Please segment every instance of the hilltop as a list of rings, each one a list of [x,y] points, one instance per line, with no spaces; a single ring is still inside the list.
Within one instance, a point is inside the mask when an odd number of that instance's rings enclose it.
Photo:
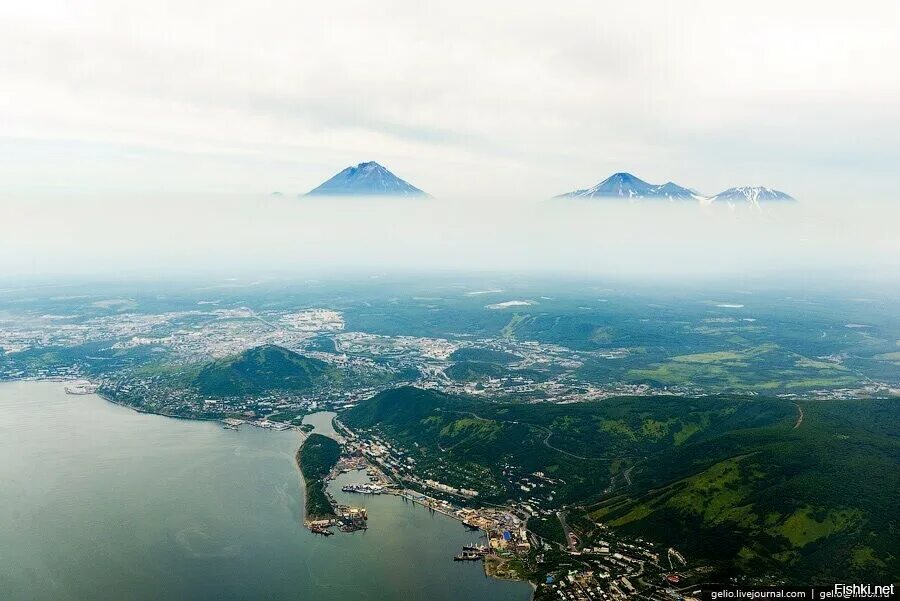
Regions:
[[[329,364],[317,359],[305,356],[275,345],[265,345],[246,350],[236,355],[212,361],[202,366],[190,381],[190,385],[203,394],[214,396],[228,396],[262,394],[275,391],[303,391],[325,383],[334,377],[334,369]]]
[[[427,193],[403,180],[378,163],[370,161],[361,163],[355,166],[348,167],[306,194],[308,196],[388,196],[429,197]]]

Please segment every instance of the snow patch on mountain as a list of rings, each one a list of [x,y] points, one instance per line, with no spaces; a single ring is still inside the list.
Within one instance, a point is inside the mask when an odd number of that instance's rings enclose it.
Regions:
[[[649,183],[627,172],[620,172],[613,175],[590,188],[573,191],[558,196],[555,198],[614,198],[631,200],[648,199],[657,199],[673,201],[697,201],[702,197],[694,191],[671,182],[659,185]]]
[[[762,203],[775,202],[795,202],[795,199],[786,193],[761,186],[742,186],[728,189],[708,199],[708,203],[748,204],[755,207],[759,207]]]

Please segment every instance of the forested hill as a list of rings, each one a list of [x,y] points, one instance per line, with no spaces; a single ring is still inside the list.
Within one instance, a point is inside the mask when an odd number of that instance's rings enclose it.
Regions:
[[[261,394],[274,391],[303,391],[328,381],[334,374],[334,369],[323,361],[302,355],[275,345],[266,345],[249,349],[233,356],[212,361],[202,366],[190,381],[191,385],[203,394],[228,396]]]
[[[895,468],[900,460],[900,441],[896,434],[900,405],[897,401],[820,402],[726,396],[692,398],[671,396],[629,397],[566,405],[498,403],[407,387],[384,392],[344,413],[341,419],[353,428],[374,428],[398,443],[415,458],[420,475],[481,491],[480,500],[502,502],[510,498],[529,499],[548,509],[565,505],[584,516],[582,523],[602,523],[688,551],[691,556],[711,561],[727,574],[789,574],[797,580],[826,582],[850,574],[871,580],[896,580],[900,573],[895,542],[900,532],[900,477]],[[523,492],[518,484],[538,471],[549,476],[553,484]]]
[[[900,463],[900,437],[896,434],[900,416],[900,401],[894,400],[799,402],[804,414],[791,428],[771,427],[729,432],[661,453],[639,465],[633,476],[633,486],[589,508],[589,516],[629,533],[651,536],[695,555],[723,560],[729,570],[742,574],[782,573],[793,582],[827,584],[844,579],[875,582],[900,581],[900,474],[895,467]]]

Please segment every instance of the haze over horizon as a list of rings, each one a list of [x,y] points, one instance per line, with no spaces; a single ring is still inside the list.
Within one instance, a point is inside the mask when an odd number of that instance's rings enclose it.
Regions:
[[[220,274],[413,271],[421,270],[563,272],[656,279],[683,276],[806,272],[830,274],[836,284],[845,285],[847,273],[864,273],[882,280],[900,281],[900,240],[895,233],[900,214],[896,207],[861,201],[845,207],[838,203],[778,205],[757,209],[652,201],[634,204],[591,200],[485,199],[300,198],[268,195],[132,196],[72,203],[69,199],[9,202],[0,249],[0,272],[5,276],[77,276],[107,274],[153,274],[174,277],[206,271]]]
[[[514,13],[503,6],[468,2],[426,7],[404,0],[385,7],[357,1],[317,4],[232,2],[223,7],[196,0],[174,3],[45,0],[0,8],[0,77],[9,93],[0,106],[0,195],[37,202],[45,197],[88,198],[134,195],[250,194],[280,191],[288,195],[306,192],[349,165],[373,159],[437,198],[542,198],[593,185],[615,171],[628,171],[650,182],[672,181],[710,195],[733,186],[764,185],[812,202],[873,198],[886,202],[897,197],[895,167],[900,161],[900,74],[882,67],[881,58],[900,55],[900,9],[894,1],[876,1],[852,12],[839,2],[777,2],[610,5],[575,1],[549,19],[539,3],[519,3]]]

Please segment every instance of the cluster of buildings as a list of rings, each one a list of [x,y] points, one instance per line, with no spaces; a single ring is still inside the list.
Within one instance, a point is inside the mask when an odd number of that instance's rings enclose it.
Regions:
[[[529,567],[530,573],[546,574],[546,581],[538,586],[535,599],[559,599],[567,601],[618,601],[640,594],[658,601],[683,601],[686,597],[679,584],[689,579],[691,573],[683,556],[673,548],[664,554],[644,540],[623,537],[602,524],[593,522],[589,532],[579,531],[567,524],[564,517],[551,508],[553,487],[561,482],[540,471],[527,474],[514,465],[503,465],[502,474],[531,496],[503,507],[477,506],[477,491],[461,489],[417,474],[416,462],[409,453],[378,434],[351,431],[337,421],[337,425],[345,433],[346,447],[352,458],[343,460],[365,462],[378,477],[376,484],[384,487],[383,492],[396,494],[458,520],[471,529],[483,531],[489,540],[482,556],[492,564],[512,560]],[[529,530],[529,518],[548,515],[550,519],[559,519],[565,530],[566,545],[547,540]],[[344,469],[362,469],[363,463],[345,463]]]
[[[814,390],[806,392],[802,394],[791,393],[779,394],[778,397],[792,399],[835,400],[853,400],[863,398],[886,397],[895,397],[900,396],[900,387],[894,387],[884,383],[876,382],[871,383],[858,387]]]
[[[454,511],[454,515],[467,526],[476,528],[485,532],[488,538],[490,548],[496,552],[506,552],[518,555],[526,555],[532,548],[532,540],[526,527],[526,520],[507,508],[480,507],[482,508],[462,508]]]
[[[175,387],[163,376],[145,376],[124,373],[108,375],[100,379],[99,393],[113,401],[138,407],[146,411],[168,415],[213,419],[232,417],[250,421],[266,420],[274,422],[292,422],[294,418],[330,405],[332,400],[341,400],[345,397],[337,391],[319,391],[307,393],[283,393],[268,395],[242,396],[223,398],[210,398],[190,388]]]
[[[382,381],[398,384],[400,379],[419,386],[478,397],[511,398],[559,403],[573,403],[619,396],[666,394],[703,394],[703,389],[693,386],[660,387],[643,384],[612,383],[600,385],[584,383],[572,373],[589,360],[617,361],[629,355],[628,348],[611,348],[580,352],[556,344],[501,338],[387,336],[347,330],[343,312],[328,308],[258,312],[248,306],[223,307],[218,300],[200,301],[196,309],[155,313],[136,312],[137,304],[129,299],[109,299],[92,302],[78,314],[26,313],[0,321],[0,352],[9,360],[0,362],[0,378],[57,377],[69,378],[96,374],[96,369],[116,373],[140,366],[150,358],[172,364],[191,364],[232,355],[258,345],[274,344],[318,358],[362,378],[378,374]],[[499,377],[474,377],[470,380],[453,380],[444,371],[454,363],[453,353],[467,347],[507,353],[516,358]],[[108,343],[107,351],[117,356],[83,370],[76,350],[72,360],[28,357],[22,352],[37,348],[77,349],[93,343]],[[895,395],[900,393],[895,385],[871,381],[855,386],[810,391],[806,396],[823,400]],[[333,351],[317,343],[326,337],[333,341]],[[831,356],[822,359],[839,362]]]
[[[638,596],[655,601],[692,601],[685,582],[702,577],[705,567],[688,568],[687,560],[674,547],[663,552],[640,538],[630,539],[617,534],[602,524],[596,524],[601,535],[594,534],[589,542],[580,541],[583,546],[571,545],[567,554],[573,561],[567,567],[548,572],[545,583],[539,585],[536,599],[559,599],[569,601],[618,601]],[[543,556],[539,556],[539,561],[543,561]]]
[[[423,481],[427,487],[441,492],[460,496],[469,499],[476,497],[479,494],[477,490],[463,488],[459,488],[448,485],[432,479],[427,479]]]
[[[408,336],[388,336],[372,334],[364,332],[344,332],[334,337],[336,347],[338,352],[354,354],[365,354],[382,357],[395,356],[417,356],[427,359],[439,361],[447,361],[452,353],[459,348],[460,344],[446,339]]]

